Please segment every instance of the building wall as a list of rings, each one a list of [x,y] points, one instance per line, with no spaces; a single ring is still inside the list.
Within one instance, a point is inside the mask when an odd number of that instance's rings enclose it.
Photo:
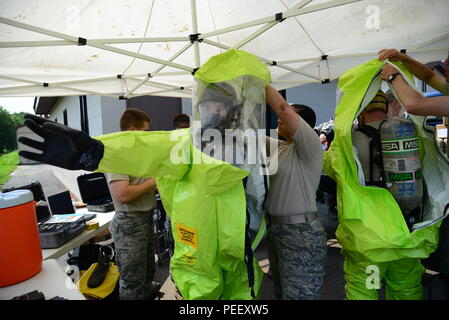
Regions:
[[[335,118],[336,96],[337,85],[338,79],[326,84],[316,83],[306,84],[298,87],[292,88],[286,90],[286,99],[288,103],[293,104],[293,103],[306,105],[310,107],[315,111],[317,119],[316,120],[316,125],[326,122],[331,118]]]
[[[68,96],[66,97],[61,97],[50,111],[50,120],[56,121],[62,124],[64,123],[63,111],[67,109],[67,118],[68,122],[67,125],[76,129],[81,130],[81,117],[79,96]],[[101,106],[100,96],[87,96],[87,105],[89,124],[89,135],[94,136],[101,135],[102,133]]]
[[[121,100],[102,96],[101,99],[101,115],[103,131],[103,134],[118,132],[120,131],[120,118],[126,108],[126,104],[125,100]]]
[[[126,107],[126,102],[122,100],[99,96],[97,95],[86,96],[87,106],[87,110],[89,130],[89,135],[93,137],[101,135],[120,131],[119,121],[122,114]],[[56,121],[62,124],[64,123],[63,111],[67,109],[67,114],[68,126],[76,129],[81,130],[81,117],[79,96],[70,96],[66,97],[61,97],[50,111],[50,120]]]
[[[63,114],[64,110],[67,110],[67,118],[68,122],[67,125],[73,128],[77,129],[81,129],[80,122],[79,96],[69,96],[67,97],[60,97],[54,106],[50,111],[50,120],[56,121],[62,124],[64,123],[63,118]]]
[[[182,113],[186,114],[190,116],[192,116],[192,99],[188,98],[182,98]]]
[[[142,97],[137,97],[126,100],[127,108],[135,108],[143,111],[149,115],[152,119],[152,123],[150,129],[152,131],[169,130],[173,130],[173,116],[177,114],[182,113],[182,102],[181,98],[162,97],[152,96],[140,96]]]
[[[98,136],[103,134],[102,108],[101,101],[101,96],[97,95],[91,95],[86,97],[88,102],[86,102],[87,106],[88,119],[89,131],[89,135],[93,137]]]

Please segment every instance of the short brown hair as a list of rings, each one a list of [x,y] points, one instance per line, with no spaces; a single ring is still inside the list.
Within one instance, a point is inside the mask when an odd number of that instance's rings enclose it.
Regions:
[[[125,131],[129,129],[129,128],[133,126],[137,128],[141,128],[143,127],[145,122],[147,122],[151,125],[151,118],[144,112],[140,110],[133,108],[128,108],[123,114],[121,117],[120,121],[120,125],[121,131]]]
[[[308,123],[311,128],[314,128],[316,123],[316,115],[313,109],[306,105],[300,104],[291,104],[291,107],[293,107],[295,112],[304,120]]]
[[[190,119],[188,115],[186,114],[178,114],[173,117],[173,126],[176,128],[188,128],[190,125]]]

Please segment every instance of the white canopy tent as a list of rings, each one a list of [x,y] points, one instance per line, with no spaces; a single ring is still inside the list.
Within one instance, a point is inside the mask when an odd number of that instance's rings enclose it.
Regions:
[[[327,82],[338,78],[345,70],[376,57],[379,50],[385,48],[402,49],[423,63],[443,59],[449,52],[449,0],[200,0],[13,0],[1,0],[0,5],[0,96],[60,96],[96,94],[115,97],[129,98],[144,95],[191,97],[194,71],[210,57],[230,48],[238,48],[256,55],[269,66],[272,74],[272,83],[278,90],[313,82]]]

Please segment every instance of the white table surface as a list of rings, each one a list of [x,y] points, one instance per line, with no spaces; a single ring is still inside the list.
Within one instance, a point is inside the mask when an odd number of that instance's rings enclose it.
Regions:
[[[108,229],[110,221],[111,221],[116,211],[107,212],[105,213],[88,211],[87,208],[76,209],[76,213],[94,213],[98,216],[92,221],[99,221],[99,228],[95,230],[85,230],[80,234],[60,247],[53,249],[42,249],[43,260],[52,259],[57,259],[92,238],[104,231]]]
[[[56,260],[52,259],[44,260],[41,272],[28,280],[9,286],[0,288],[0,300],[6,300],[37,290],[43,293],[46,300],[48,300],[56,296],[62,297],[71,300],[85,300],[85,298],[72,281],[62,269]]]

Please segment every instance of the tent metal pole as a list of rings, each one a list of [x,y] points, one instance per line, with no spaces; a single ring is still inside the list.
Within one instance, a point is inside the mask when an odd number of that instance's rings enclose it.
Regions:
[[[162,88],[165,89],[176,89],[180,87],[181,86],[178,86],[167,84],[151,81],[147,81],[147,83],[156,87]]]
[[[333,59],[350,58],[362,57],[377,56],[378,54],[378,52],[366,52],[368,53],[352,54],[343,55],[339,55],[331,56],[333,55],[328,55],[327,59],[329,60]]]
[[[159,90],[159,91],[148,92],[141,94],[132,95],[130,96],[131,98],[140,96],[151,95],[157,95],[161,93],[171,92],[175,89],[172,88],[172,89]],[[180,87],[177,87],[177,90],[185,90],[185,88],[181,89]]]
[[[423,48],[420,47],[436,42],[445,38],[445,37],[442,36],[437,39],[432,40],[427,43],[427,42],[416,47],[409,49],[407,49],[407,52],[413,52],[417,53],[421,52],[436,51],[444,50],[447,48],[445,47]],[[360,57],[364,57],[377,56],[379,52],[368,52],[364,53],[355,54],[337,55],[328,55],[327,59],[331,60],[332,59],[353,58]],[[318,59],[316,58],[305,58],[307,59],[288,60],[282,61],[278,61],[278,63],[285,64],[297,63],[300,62],[315,61]],[[447,37],[449,37],[449,34],[447,34]]]
[[[154,74],[154,77],[159,76],[165,76],[182,75],[191,75],[191,73],[190,72],[182,71],[177,71],[179,72],[173,71],[175,72],[159,72]]]
[[[191,0],[191,9],[192,29],[192,34],[197,36],[198,32],[198,21],[197,17],[196,0]],[[195,68],[199,68],[201,65],[200,58],[199,41],[195,39],[194,44],[194,50]]]
[[[212,46],[213,46],[223,49],[227,50],[232,48],[231,47],[214,41],[207,39],[203,39],[203,42]]]
[[[156,42],[181,42],[190,41],[189,37],[158,37],[154,38],[128,38],[96,39],[89,40],[89,43],[100,44],[110,44],[131,43],[135,43]]]
[[[238,49],[240,48],[260,35],[266,31],[270,29],[275,25],[279,23],[279,21],[276,21],[268,23],[255,32],[244,39],[242,40],[234,46],[233,47],[233,48]]]
[[[193,68],[186,66],[174,63],[164,60],[148,56],[117,48],[110,46],[99,44],[89,44],[89,42],[88,41],[87,45],[108,51],[114,52],[120,54],[128,56],[131,56],[139,59],[148,61],[167,66],[170,66],[174,68],[188,71],[192,72]]]
[[[170,37],[166,38],[134,38],[112,39],[95,39],[89,40],[89,44],[113,44],[134,43],[167,42],[181,42],[190,41],[189,37]],[[56,46],[60,46],[77,45],[79,44],[72,41],[64,40],[49,40],[47,41],[20,41],[4,42],[0,42],[0,48],[26,47],[33,47]]]
[[[280,64],[278,62],[277,66],[284,69],[288,70],[292,72],[297,73],[301,75],[303,75],[310,78],[321,81],[323,81],[325,80],[320,78],[320,77],[307,73],[300,71],[299,70],[286,65]]]
[[[419,53],[433,51],[447,51],[449,50],[449,46],[440,46],[442,47],[426,48],[417,48],[407,49],[407,53]],[[447,55],[447,52],[446,53]]]
[[[127,50],[121,49],[106,45],[97,43],[89,43],[89,41],[86,41],[86,45],[104,50],[109,51],[128,56],[134,57],[139,59],[173,67],[174,68],[188,71],[192,72],[193,68],[186,66],[170,62],[160,59],[136,53]],[[0,23],[9,25],[47,35],[74,42],[75,44],[79,44],[79,38],[77,38],[64,34],[50,30],[30,25],[22,23],[12,20],[0,17]]]
[[[70,88],[66,85],[75,84],[80,84],[94,82],[112,80],[117,80],[117,75],[112,77],[108,77],[92,79],[88,79],[71,81],[64,81],[60,82],[48,83],[48,87],[53,87]],[[28,85],[22,86],[17,86],[2,88],[0,88],[0,92],[5,91],[17,90],[26,89],[38,88],[42,87],[42,82],[35,82],[35,84]],[[152,85],[157,87],[166,88],[179,88],[179,86],[171,85],[163,83],[159,83],[154,81],[147,81]],[[9,80],[29,82],[31,83],[31,80],[27,80],[10,77],[3,77]],[[139,79],[132,76],[124,76],[120,79],[125,79],[141,81],[143,79]],[[81,89],[72,88],[74,90],[83,90]],[[191,75],[191,73],[188,74]]]
[[[199,38],[202,39],[208,38],[210,37],[219,35],[230,32],[255,26],[266,23],[272,22],[275,20],[274,16],[264,18],[245,23],[225,28],[216,30],[212,32],[206,33],[199,35]]]
[[[0,78],[1,78],[14,81],[19,82],[29,83],[34,85],[41,86],[44,84],[41,82],[36,81],[32,80],[24,79],[11,76],[1,75],[0,74]]]
[[[41,86],[42,86],[42,84],[40,85],[30,85],[18,86],[8,87],[0,88],[0,92],[5,91],[17,90],[22,89],[28,89],[37,88]]]
[[[281,22],[281,20],[276,20],[276,21],[268,23],[255,32],[244,39],[234,46],[233,48],[239,49],[240,48],[260,35],[270,29],[275,25]],[[312,1],[313,0],[302,0],[287,10],[286,13],[291,11],[292,10],[296,10],[303,7]]]
[[[316,5],[312,5],[308,7],[289,10],[284,13],[286,14],[283,14],[283,18],[287,18],[292,17],[299,15],[310,13],[335,7],[346,5],[351,3],[363,1],[361,0],[335,0]]]
[[[49,86],[78,84],[96,82],[113,80],[117,79],[117,76],[107,76],[109,77],[93,78],[89,79],[89,78],[77,80],[67,81],[53,82],[49,82]],[[4,91],[20,89],[24,89],[40,87],[43,85],[40,82],[39,83],[26,86],[14,86],[10,87],[0,88],[0,92]],[[191,72],[182,71],[178,72],[174,72],[158,73],[152,74],[152,78],[157,77],[167,76],[180,75],[191,75]],[[141,81],[138,77],[145,77],[149,74],[137,74],[135,75],[130,75],[126,76],[124,75],[120,78],[125,79],[131,79]]]
[[[152,77],[148,77],[148,79],[146,79],[140,83],[134,88],[131,90],[125,95],[123,96],[126,98],[134,94],[131,94],[140,87],[145,84],[147,84],[164,89],[170,90],[174,90],[179,89],[179,86],[176,86],[162,83],[151,81],[147,81]]]
[[[73,91],[75,91],[79,93],[84,93],[97,95],[110,96],[116,98],[117,96],[109,94],[81,89],[74,88],[61,85],[51,84],[53,85],[47,84],[49,88],[58,88]],[[18,82],[21,82],[30,83],[36,86],[37,87],[42,87],[44,83],[31,80],[14,77],[2,75],[0,75],[0,78],[11,80]]]
[[[48,41],[22,41],[4,42],[0,42],[0,48],[4,48],[29,47],[33,47],[54,46],[58,46],[77,45],[71,41],[63,40],[50,40]]]
[[[316,80],[322,81],[325,79],[322,79],[317,76],[312,75],[304,72],[299,71],[299,69],[295,69],[291,67],[281,63],[276,62],[276,66],[277,66],[284,69],[312,78]],[[213,41],[207,40],[205,38],[204,42],[211,45],[219,47],[225,49],[230,49],[230,47],[222,44],[217,43]],[[264,62],[270,65],[273,65],[274,60],[271,60],[255,55]]]
[[[336,0],[323,3],[318,5],[310,6],[306,8],[298,7],[300,8],[293,8],[288,10],[282,14],[282,18],[288,18],[303,14],[305,14],[330,8],[345,5],[350,3],[362,1],[363,0]],[[255,20],[245,23],[213,31],[213,32],[206,33],[199,36],[200,39],[204,39],[209,37],[218,35],[251,27],[266,23],[275,22],[277,16],[273,15],[268,17]],[[308,2],[306,0],[305,6]]]
[[[326,58],[329,60],[334,59],[348,58],[361,57],[378,56],[378,52],[368,52],[366,53],[354,54],[340,55],[336,55],[334,56],[330,55]],[[449,47],[441,47],[425,48],[421,48],[421,44],[419,47],[408,49],[406,49],[408,53],[416,53],[434,51],[439,51],[448,50],[449,48]],[[294,62],[292,59],[289,63]],[[435,40],[437,41],[441,40],[439,39],[440,40]]]
[[[314,61],[312,62],[319,60],[318,58],[307,58],[303,59],[287,60],[282,61],[278,61],[278,63],[287,64],[303,62],[309,62]]]
[[[186,45],[180,50],[171,57],[170,57],[169,61],[171,62],[183,53],[193,45],[192,43],[189,43]],[[126,98],[141,86],[152,77],[151,72],[149,76],[147,75],[143,81],[128,92],[126,93],[124,97]],[[161,65],[153,72],[156,73],[162,70],[165,66],[166,65]]]
[[[418,46],[414,47],[414,49],[421,48],[433,43],[437,42],[444,39],[449,38],[449,33],[447,33],[433,39],[420,44]]]
[[[23,23],[13,20],[0,17],[0,23],[1,23],[13,26],[19,28],[39,33],[55,37],[57,38],[66,40],[75,44],[78,44],[78,38],[50,30],[38,27]]]

